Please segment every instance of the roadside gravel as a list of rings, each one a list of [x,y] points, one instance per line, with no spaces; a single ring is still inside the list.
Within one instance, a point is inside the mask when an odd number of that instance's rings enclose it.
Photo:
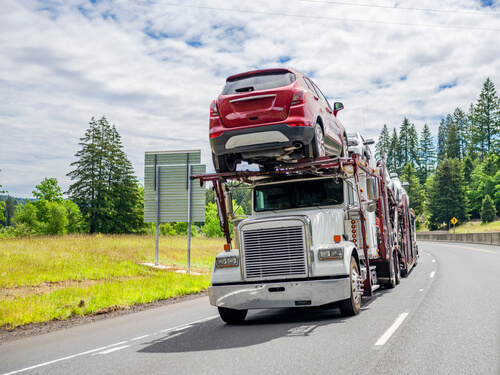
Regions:
[[[136,305],[129,307],[111,307],[94,314],[83,316],[74,316],[65,320],[53,320],[48,322],[38,323],[33,323],[23,326],[17,327],[11,330],[0,328],[0,345],[5,342],[17,340],[26,337],[38,335],[69,328],[119,316],[138,312],[163,306],[206,296],[207,292],[192,294],[168,299],[146,304]]]

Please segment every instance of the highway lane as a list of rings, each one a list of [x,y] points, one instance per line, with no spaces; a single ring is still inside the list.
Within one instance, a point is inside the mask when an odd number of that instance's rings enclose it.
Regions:
[[[158,373],[195,374],[244,374],[267,373],[275,374],[316,373],[389,374],[500,374],[500,301],[498,269],[500,265],[500,248],[485,245],[421,242],[419,264],[394,290],[378,290],[373,298],[364,298],[360,316],[344,318],[335,306],[319,309],[252,310],[243,325],[227,326],[218,317],[216,309],[210,306],[206,297],[196,299],[47,334],[0,344],[0,373],[39,374],[154,374]]]

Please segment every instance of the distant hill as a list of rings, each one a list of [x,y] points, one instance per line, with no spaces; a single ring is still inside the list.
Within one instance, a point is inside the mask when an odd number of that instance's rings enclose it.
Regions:
[[[26,204],[28,200],[31,201],[35,201],[37,200],[32,198],[26,199],[28,198],[24,198],[10,197],[13,199],[16,206],[19,204]],[[9,196],[10,195],[0,195],[0,201],[6,201]]]

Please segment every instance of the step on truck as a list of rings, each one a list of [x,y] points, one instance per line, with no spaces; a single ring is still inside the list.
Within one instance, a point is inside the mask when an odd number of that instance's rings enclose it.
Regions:
[[[342,315],[355,315],[360,312],[362,296],[371,296],[381,286],[393,289],[400,281],[401,275],[409,272],[417,263],[418,249],[415,239],[414,212],[410,209],[408,196],[399,180],[390,178],[383,159],[373,168],[356,153],[350,157],[322,158],[279,167],[267,172],[242,171],[197,175],[190,178],[213,183],[221,227],[226,237],[225,249],[215,259],[209,291],[210,304],[217,306],[221,319],[230,325],[244,321],[249,309],[260,309],[319,306],[337,302]],[[252,197],[252,214],[246,219],[237,218],[232,211],[231,187],[239,183],[249,187]],[[230,231],[230,221],[234,230]]]

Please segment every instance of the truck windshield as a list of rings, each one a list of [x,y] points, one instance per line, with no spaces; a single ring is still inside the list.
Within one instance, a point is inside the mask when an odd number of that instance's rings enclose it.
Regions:
[[[254,190],[255,197],[254,201],[255,206],[254,208],[256,212],[265,211],[329,205],[337,205],[343,203],[344,199],[343,188],[343,181],[340,179],[335,180],[331,179],[318,179],[314,180],[305,180],[267,185],[257,186]]]

